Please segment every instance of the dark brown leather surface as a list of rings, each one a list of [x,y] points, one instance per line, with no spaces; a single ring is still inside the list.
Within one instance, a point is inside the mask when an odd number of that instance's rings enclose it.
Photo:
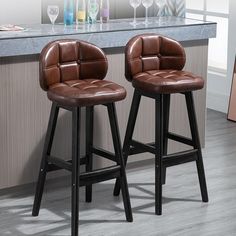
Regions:
[[[185,64],[186,58],[184,48],[176,41],[172,39],[154,34],[145,34],[143,35],[135,36],[127,43],[125,53],[125,75],[127,80],[131,81],[134,87],[146,92],[155,93],[173,93],[184,92],[201,89],[204,85],[204,80],[200,77],[188,72],[182,70]]]
[[[43,89],[48,92],[48,98],[53,101],[66,106],[87,106],[101,104],[118,101],[124,99],[126,95],[126,92],[124,88],[112,82],[103,80],[106,75],[108,67],[107,58],[102,50],[94,45],[83,41],[69,40],[59,40],[49,43],[42,51],[40,57],[40,84]]]
[[[73,80],[67,81],[63,83],[56,83],[51,86],[48,92],[48,97],[50,100],[58,102],[60,104],[67,106],[88,106],[93,105],[104,104],[121,100],[126,97],[126,90],[122,87],[112,82],[104,80],[92,79],[86,79],[82,80]]]
[[[148,71],[140,73],[139,73],[135,76],[134,77],[132,81],[133,87],[134,87],[140,90],[150,93],[158,93],[162,94],[169,93],[177,93],[191,91],[195,90],[202,89],[204,85],[204,82],[202,78],[198,76],[196,76],[189,72],[184,71],[170,70],[156,70],[152,71]]]

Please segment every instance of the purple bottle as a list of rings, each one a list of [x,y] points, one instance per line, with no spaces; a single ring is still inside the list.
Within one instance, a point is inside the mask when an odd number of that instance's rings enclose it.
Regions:
[[[100,21],[103,23],[107,23],[109,20],[109,0],[101,0],[100,3]]]

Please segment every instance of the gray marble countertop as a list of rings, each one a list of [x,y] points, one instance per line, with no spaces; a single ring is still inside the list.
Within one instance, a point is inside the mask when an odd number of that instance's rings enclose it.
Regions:
[[[138,25],[134,27],[130,23],[133,19],[126,19],[112,20],[108,23],[104,24],[96,23],[98,24],[92,24],[65,26],[61,24],[54,25],[54,26],[46,24],[29,25],[22,25],[25,29],[24,31],[12,32],[0,32],[0,57],[27,55],[38,54],[47,43],[53,40],[64,38],[81,39],[95,44],[102,48],[110,48],[123,47],[132,36],[144,33],[158,33],[175,39],[179,41],[185,41],[198,40],[212,38],[216,36],[216,23],[196,20],[192,19],[176,17],[162,17],[160,18],[154,17],[149,19],[151,23],[147,25],[143,24],[144,19],[140,18],[138,20]]]

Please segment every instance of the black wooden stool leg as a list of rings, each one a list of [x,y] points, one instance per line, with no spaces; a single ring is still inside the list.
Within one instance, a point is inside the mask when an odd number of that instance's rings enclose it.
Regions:
[[[130,144],[132,139],[133,134],[137,116],[141,98],[141,95],[136,91],[134,91],[134,93],[130,111],[129,116],[126,132],[124,140],[123,149],[124,160],[125,166],[126,166],[130,148]],[[114,196],[118,196],[120,192],[120,180],[121,179],[117,178],[114,190]]]
[[[44,145],[40,169],[38,179],[35,196],[32,213],[33,216],[38,216],[41,203],[42,196],[46,177],[48,163],[47,159],[48,155],[50,155],[56,126],[58,116],[59,108],[55,103],[53,103],[51,109],[50,116],[47,129]]]
[[[79,229],[78,225],[79,217],[79,186],[80,166],[80,108],[77,107],[73,109],[72,114],[72,190],[71,215],[71,230],[72,236],[78,236],[79,234]]]
[[[197,155],[198,153],[198,158],[196,162],[197,166],[198,176],[200,185],[202,200],[204,202],[208,202],[208,195],[206,181],[204,168],[200,142],[198,130],[197,122],[194,104],[193,96],[192,92],[187,92],[189,93],[185,93],[186,102],[187,106],[188,113],[190,126],[192,137],[194,145],[194,148],[198,150]]]
[[[156,122],[155,129],[155,146],[156,150],[155,161],[155,212],[158,216],[162,214],[162,181],[163,173],[162,175],[163,169],[162,163],[163,151],[163,135],[164,121],[163,123],[164,118],[163,99],[163,95],[161,94],[157,100],[156,98],[155,105],[155,124]]]
[[[169,125],[169,121],[170,103],[170,94],[166,94],[164,95],[163,108],[164,112],[163,129],[163,155],[167,155],[168,151],[168,137]],[[168,169],[164,166],[163,165],[163,170],[162,175],[163,173],[162,179],[162,183],[165,184],[166,182],[166,169]]]
[[[115,154],[117,158],[117,162],[120,166],[120,180],[122,193],[125,211],[127,221],[132,222],[133,220],[131,206],[129,193],[126,174],[124,161],[121,146],[120,136],[119,131],[117,117],[116,112],[115,105],[116,104],[112,103],[107,105],[111,129],[113,141],[115,152]]]
[[[93,123],[94,111],[94,107],[92,106],[90,107],[86,107],[86,172],[91,172],[93,168],[93,158],[92,154],[93,140]],[[86,202],[91,202],[92,200],[92,185],[87,185],[86,188]]]

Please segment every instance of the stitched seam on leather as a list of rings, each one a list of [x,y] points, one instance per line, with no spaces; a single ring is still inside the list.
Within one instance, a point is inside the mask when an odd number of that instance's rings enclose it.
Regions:
[[[76,83],[72,85],[67,85],[69,84],[63,83],[70,87],[74,87],[78,85],[85,84],[83,83]]]
[[[93,88],[99,88],[99,86],[95,86],[89,85],[87,87],[79,88],[79,89],[83,90],[87,90]]]
[[[103,62],[107,62],[107,60],[101,59],[97,59],[95,60],[81,60],[81,61],[80,65],[85,64],[91,64],[89,63],[93,64],[91,63]]]
[[[56,68],[58,68],[58,66],[56,65],[52,65],[50,66],[44,67],[44,70]]]
[[[90,83],[93,84],[95,83],[98,82],[96,79],[95,81],[91,81]],[[99,80],[100,81],[100,80]]]
[[[113,85],[113,83],[109,83],[101,86],[102,88],[107,87],[111,85]]]
[[[59,67],[62,66],[66,65],[64,66],[69,65],[78,65],[77,60],[72,61],[60,63],[59,61],[58,65],[59,63]]]

